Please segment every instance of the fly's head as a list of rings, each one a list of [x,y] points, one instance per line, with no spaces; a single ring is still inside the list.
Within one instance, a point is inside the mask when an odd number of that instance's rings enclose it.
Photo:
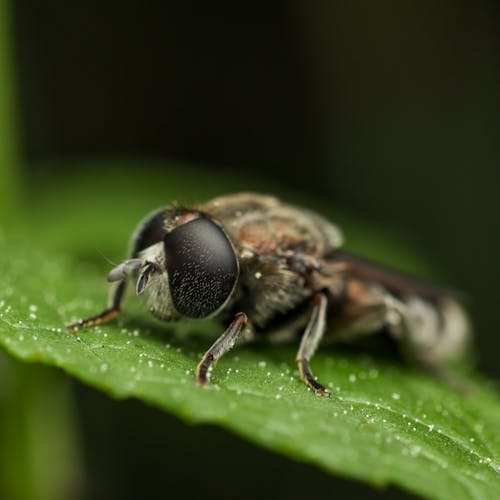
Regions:
[[[151,313],[164,320],[173,320],[181,317],[196,318],[206,318],[217,314],[229,301],[235,288],[239,273],[239,264],[233,245],[222,227],[204,213],[187,211],[180,213],[166,211],[162,217],[149,218],[139,229],[136,236],[137,257],[123,262],[112,270],[108,277],[109,281],[124,280],[131,276],[136,276],[136,293],[147,295]],[[151,234],[156,235],[155,239],[159,240],[145,247],[150,241],[147,237]],[[141,239],[147,243],[142,244]]]

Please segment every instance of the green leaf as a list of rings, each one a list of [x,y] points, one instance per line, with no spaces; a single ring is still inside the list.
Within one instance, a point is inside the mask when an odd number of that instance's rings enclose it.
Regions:
[[[118,243],[124,243],[138,218],[159,203],[160,188],[153,188],[146,197],[137,196],[137,183],[121,187],[118,194],[108,194],[112,181],[101,178],[101,188],[86,205],[84,187],[64,203],[64,190],[57,186],[58,197],[49,193],[44,208],[32,216],[29,237],[1,234],[0,344],[16,358],[53,365],[116,398],[133,397],[181,417],[189,423],[215,423],[273,451],[318,466],[329,472],[380,486],[390,483],[428,498],[500,498],[500,405],[497,395],[478,379],[476,392],[467,398],[405,364],[356,352],[347,352],[325,347],[313,358],[312,367],[317,377],[333,391],[330,399],[316,397],[301,383],[294,360],[297,346],[246,345],[228,354],[214,367],[211,390],[198,387],[194,381],[194,367],[220,330],[215,322],[183,322],[165,325],[149,317],[136,298],[130,297],[121,318],[110,324],[73,334],[64,328],[70,321],[99,312],[107,302],[106,265],[95,248],[111,252],[111,258],[120,258]],[[344,231],[366,234],[366,246],[373,249],[369,233],[350,221]],[[207,182],[203,187],[209,192],[218,186]],[[49,227],[56,219],[59,236]]]

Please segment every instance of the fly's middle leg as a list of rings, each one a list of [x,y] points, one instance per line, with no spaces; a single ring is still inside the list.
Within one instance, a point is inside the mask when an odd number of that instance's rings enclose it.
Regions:
[[[302,380],[318,395],[328,397],[330,394],[328,390],[316,380],[309,366],[309,362],[314,354],[323,335],[326,327],[326,321],[327,299],[324,293],[317,293],[314,298],[314,304],[312,313],[302,338],[296,358]]]

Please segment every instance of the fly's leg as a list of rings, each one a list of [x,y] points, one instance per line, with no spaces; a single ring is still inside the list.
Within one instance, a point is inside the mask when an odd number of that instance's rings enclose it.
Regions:
[[[210,372],[213,365],[218,360],[233,347],[240,334],[246,325],[247,323],[247,316],[241,312],[236,314],[235,318],[223,334],[219,337],[205,354],[198,365],[196,372],[196,380],[199,384],[204,386],[208,385]]]
[[[318,382],[313,375],[309,365],[310,360],[314,354],[325,331],[326,323],[327,297],[322,293],[317,293],[314,298],[314,304],[311,316],[304,333],[302,337],[296,360],[298,364],[300,374],[302,379],[311,389],[315,391],[316,395],[328,397],[330,395],[329,391]]]
[[[121,311],[121,303],[122,303],[126,286],[126,281],[123,280],[119,282],[113,291],[110,297],[110,303],[109,307],[99,314],[73,323],[68,325],[68,329],[73,332],[74,332],[82,328],[88,327],[108,322],[118,316]]]

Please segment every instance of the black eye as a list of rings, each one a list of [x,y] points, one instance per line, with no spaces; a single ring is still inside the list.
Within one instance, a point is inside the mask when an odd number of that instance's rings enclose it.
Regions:
[[[220,227],[207,218],[201,217],[176,228],[164,237],[166,263],[172,300],[177,311],[186,317],[199,318],[206,317],[221,307],[228,298],[234,287],[238,274],[238,263],[233,249],[227,237]]]

